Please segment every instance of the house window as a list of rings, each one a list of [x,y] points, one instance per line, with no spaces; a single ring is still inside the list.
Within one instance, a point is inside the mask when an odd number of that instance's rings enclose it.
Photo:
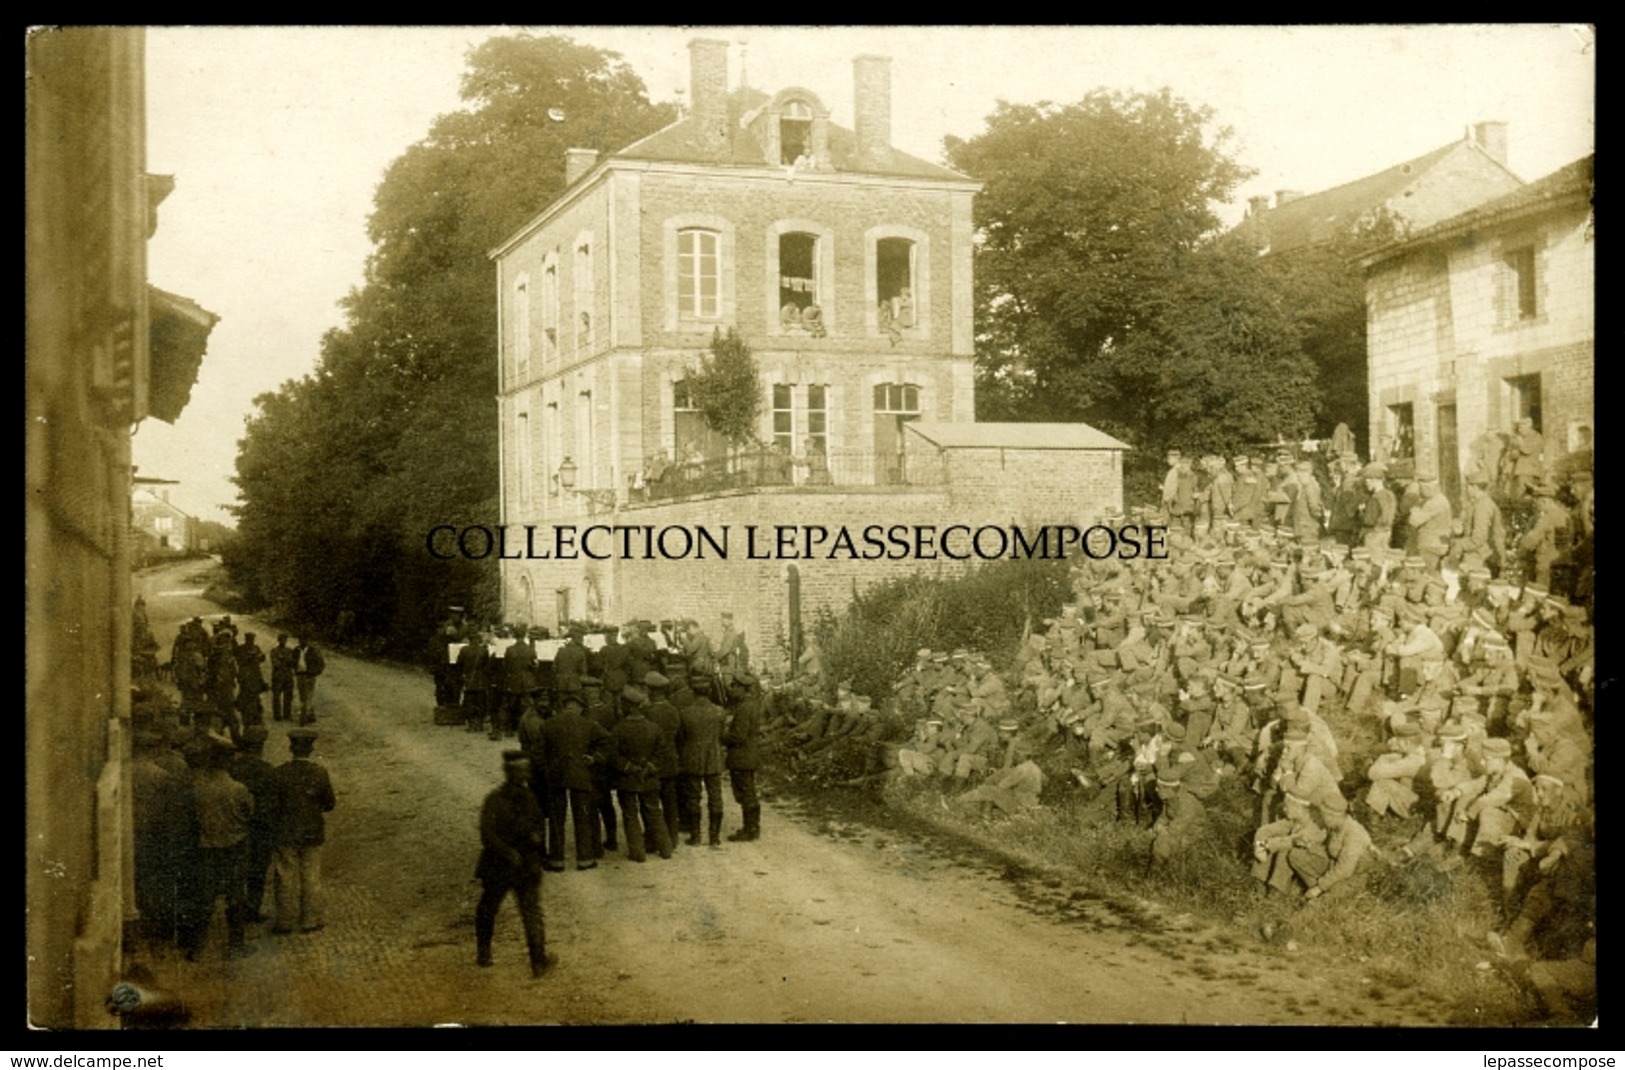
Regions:
[[[533,482],[533,466],[531,426],[528,413],[522,412],[517,415],[517,429],[518,469],[520,498],[521,506],[530,504]]]
[[[1414,406],[1411,402],[1388,406],[1389,460],[1412,459],[1415,455]]]
[[[560,458],[562,453],[562,431],[558,402],[549,402],[542,413],[543,424],[541,428],[543,449],[542,464],[544,473],[553,473],[562,462]],[[552,496],[558,496],[561,490],[556,479],[548,478],[548,493]]]
[[[542,301],[543,351],[544,362],[550,364],[558,358],[559,295],[557,263],[553,262],[547,264],[544,270],[541,296]]]
[[[802,231],[779,235],[779,303],[781,328],[804,329],[822,338],[826,332],[820,297],[818,237]]]
[[[828,451],[827,421],[828,417],[827,396],[827,388],[823,385],[808,385],[807,390],[807,429],[806,439],[808,452],[827,455]]]
[[[919,419],[919,389],[915,384],[877,384],[874,389],[875,449],[875,477],[878,484],[901,484],[907,481],[905,458],[904,424]]]
[[[1541,377],[1538,373],[1508,378],[1505,380],[1508,391],[1509,409],[1514,422],[1525,419],[1530,420],[1535,431],[1543,433]]]
[[[715,231],[699,229],[686,229],[678,232],[678,310],[680,315],[701,318],[717,318],[720,314],[720,235]]]
[[[810,106],[803,101],[791,100],[784,105],[780,121],[781,164],[794,166],[810,155],[810,135],[813,115]]]
[[[699,475],[705,464],[726,456],[726,440],[708,425],[693,399],[687,381],[673,383],[674,438],[673,459],[691,475]]]
[[[592,249],[590,242],[577,243],[575,251],[573,279],[574,287],[574,306],[577,312],[575,347],[578,353],[584,356],[592,350],[591,318],[594,284]]]
[[[916,244],[907,238],[881,238],[876,245],[876,282],[880,325],[883,330],[896,331],[916,326],[916,312],[914,299],[915,256]]]
[[[1535,250],[1531,245],[1511,251],[1505,257],[1509,280],[1509,308],[1515,308],[1517,321],[1534,319],[1538,313],[1537,302]]]
[[[590,391],[583,391],[577,396],[576,419],[576,458],[579,470],[579,485],[584,488],[591,488],[597,486],[593,476],[594,468],[594,456],[592,395]]]
[[[515,365],[515,378],[521,383],[529,377],[530,344],[531,345],[530,299],[528,279],[523,277],[515,286],[513,307],[515,330],[514,343]]]
[[[772,388],[772,412],[774,445],[782,448],[787,454],[794,451],[794,435],[793,386],[786,384],[774,384]]]

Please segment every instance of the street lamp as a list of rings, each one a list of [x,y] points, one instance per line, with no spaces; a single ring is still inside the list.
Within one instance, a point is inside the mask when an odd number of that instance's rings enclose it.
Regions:
[[[564,490],[587,499],[594,506],[607,509],[613,509],[617,502],[616,492],[612,489],[577,489],[576,485],[579,469],[568,454],[553,477]]]

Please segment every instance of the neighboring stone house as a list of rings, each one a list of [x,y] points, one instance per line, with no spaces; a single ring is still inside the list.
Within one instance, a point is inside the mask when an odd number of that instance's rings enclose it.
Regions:
[[[134,535],[133,557],[135,566],[140,567],[169,558],[188,556],[198,551],[198,536],[195,518],[169,501],[168,487],[137,477],[131,500],[131,528]]]
[[[1414,232],[1520,187],[1522,181],[1507,168],[1507,123],[1483,122],[1471,126],[1465,138],[1372,175],[1309,195],[1286,189],[1276,191],[1273,207],[1268,196],[1249,197],[1249,212],[1236,232],[1256,245],[1261,254],[1277,254],[1330,241],[1386,219]]]
[[[566,193],[494,251],[500,286],[502,519],[505,525],[756,525],[1000,523],[1045,511],[1073,522],[1117,513],[1121,507],[1121,443],[1091,430],[1087,448],[1045,449],[1033,472],[1078,474],[1059,488],[1009,478],[998,500],[952,491],[942,453],[961,446],[931,443],[906,430],[917,421],[948,428],[973,421],[972,199],[980,186],[961,174],[891,146],[890,59],[865,55],[854,60],[855,130],[835,125],[821,97],[806,88],[729,90],[726,41],[691,41],[691,109],[684,118],[616,153],[569,152]],[[720,611],[731,608],[754,649],[774,659],[798,626],[788,589],[798,587],[802,610],[843,605],[856,586],[920,567],[918,562],[730,561],[713,566],[658,560],[504,561],[504,617],[552,627],[573,619],[692,616],[714,632]],[[709,430],[687,381],[719,329],[736,328],[759,364],[763,389],[757,447],[734,449]],[[1014,446],[998,456],[1019,467],[1023,450]]]
[[[1447,492],[1456,497],[1477,443],[1486,432],[1511,432],[1519,419],[1528,417],[1545,438],[1545,467],[1554,472],[1570,452],[1590,449],[1594,419],[1595,257],[1592,194],[1593,156],[1588,156],[1518,190],[1423,229],[1365,258],[1372,441],[1382,444],[1390,456],[1438,472]]]
[[[132,427],[150,415],[173,422],[186,402],[215,317],[193,303],[147,285],[146,246],[173,178],[146,173],[144,34],[139,27],[34,28],[27,40],[25,171],[26,343],[26,712],[25,877],[29,1025],[49,1030],[118,1028],[105,1004],[114,984],[126,975],[126,923],[135,919],[130,771],[132,604],[130,527]]]

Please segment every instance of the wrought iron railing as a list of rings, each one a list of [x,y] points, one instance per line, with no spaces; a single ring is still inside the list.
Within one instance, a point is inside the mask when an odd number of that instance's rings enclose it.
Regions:
[[[934,485],[941,482],[939,467],[930,465],[911,466],[906,455],[862,450],[834,450],[794,455],[772,447],[736,451],[727,456],[651,465],[630,481],[629,501],[635,503],[735,490],[776,487],[833,487]]]

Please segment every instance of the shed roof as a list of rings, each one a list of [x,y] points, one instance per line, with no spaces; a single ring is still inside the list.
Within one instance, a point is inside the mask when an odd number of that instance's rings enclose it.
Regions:
[[[992,448],[1070,450],[1131,450],[1131,446],[1087,424],[1078,423],[945,423],[920,421],[907,424],[908,429],[943,449],[970,448]]]

